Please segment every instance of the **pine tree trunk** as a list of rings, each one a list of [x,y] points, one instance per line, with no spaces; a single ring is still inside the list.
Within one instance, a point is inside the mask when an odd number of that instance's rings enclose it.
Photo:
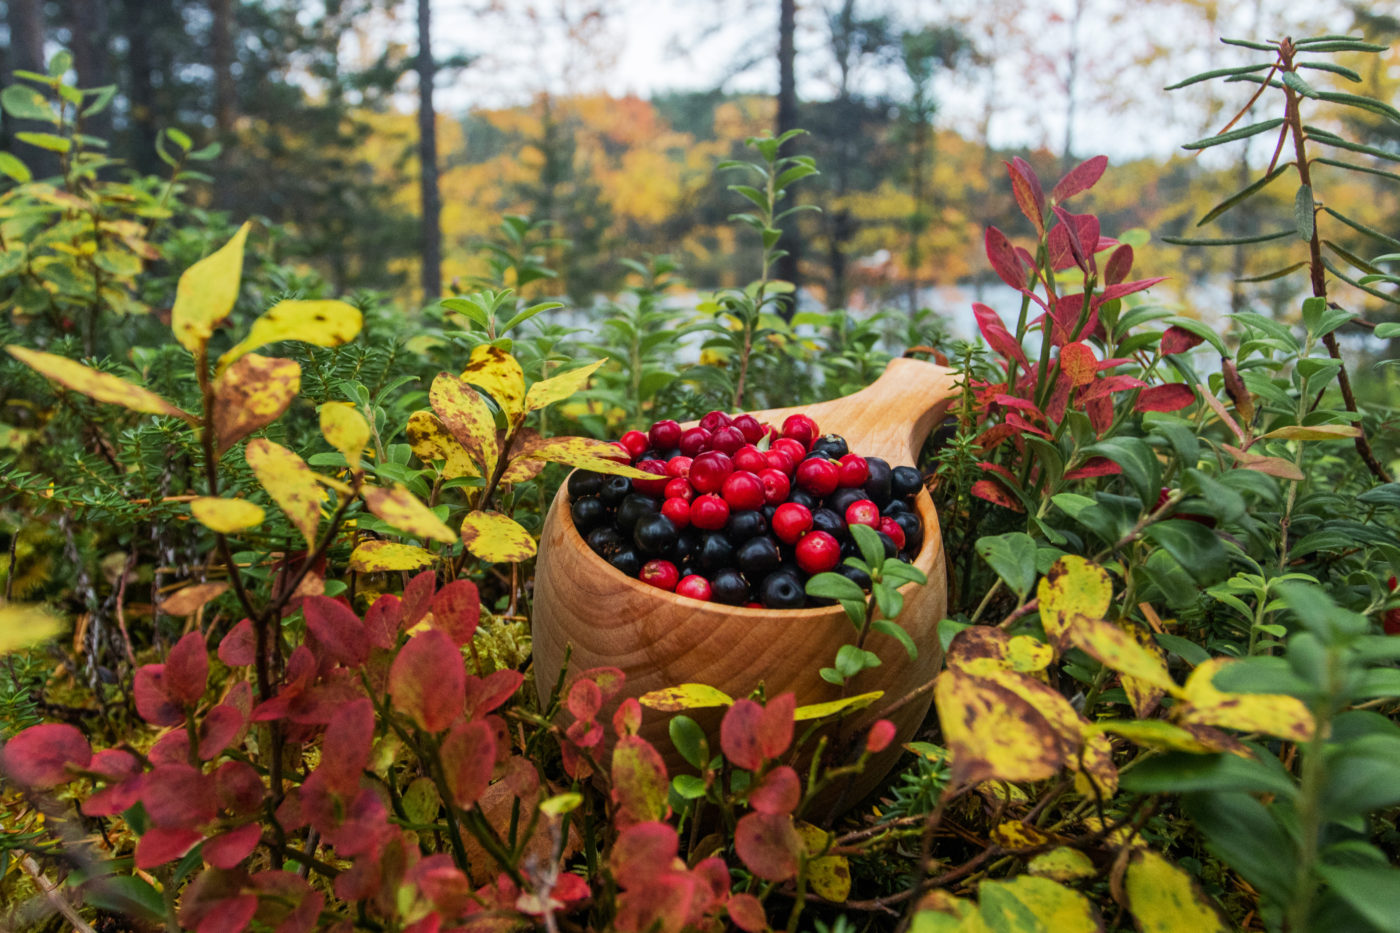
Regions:
[[[421,172],[420,188],[421,202],[421,285],[425,303],[437,300],[442,294],[441,269],[441,228],[440,224],[441,202],[439,186],[433,93],[435,74],[435,66],[431,49],[430,0],[417,0],[419,43],[417,69],[420,96],[418,118],[420,134],[419,149]]]
[[[233,43],[234,28],[233,19],[233,0],[210,0],[212,23],[210,38],[211,44],[211,57],[215,80],[215,121],[221,136],[231,133],[237,117],[238,107],[236,86],[232,71],[234,54]]]
[[[26,70],[42,73],[46,72],[44,49],[45,26],[42,0],[8,0],[8,26],[10,34],[10,57],[2,80],[5,85],[17,83],[34,88],[32,83],[12,79],[11,70]],[[57,154],[22,143],[15,145],[12,141],[15,132],[54,132],[54,126],[39,121],[15,120],[5,115],[5,149],[16,153],[30,168],[35,176],[40,178],[58,175],[59,163]]]
[[[157,131],[155,93],[152,75],[154,68],[149,37],[151,26],[147,0],[122,0],[124,8],[124,30],[128,45],[127,58],[131,129],[129,148],[133,167],[141,174],[152,174],[160,171],[161,166],[154,149],[155,136]]]
[[[775,134],[780,135],[798,126],[794,63],[795,57],[795,0],[780,0],[779,39],[778,51],[779,85]],[[801,245],[794,215],[786,220],[778,247],[786,252],[775,264],[774,274],[777,278],[799,286],[799,265]],[[796,308],[796,293],[779,305],[783,316],[790,319]],[[785,153],[790,152],[794,145],[790,142],[783,147]]]

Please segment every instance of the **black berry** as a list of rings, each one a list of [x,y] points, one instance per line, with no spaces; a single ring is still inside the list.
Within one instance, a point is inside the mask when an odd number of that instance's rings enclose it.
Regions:
[[[765,578],[759,588],[759,599],[765,607],[772,609],[790,609],[801,608],[805,602],[805,595],[802,583],[796,572],[788,571],[779,571],[770,574]]]
[[[732,511],[725,532],[730,541],[737,546],[750,539],[765,533],[768,529],[768,522],[761,511],[753,510]]]
[[[887,461],[878,457],[866,457],[869,473],[869,477],[863,487],[867,497],[882,507],[890,501],[892,493],[891,489],[892,471]]]
[[[569,477],[567,481],[568,494],[572,499],[576,500],[586,497],[598,495],[603,486],[605,477],[599,473],[583,470],[575,470]]]
[[[749,601],[750,589],[748,583],[738,571],[731,568],[727,568],[717,572],[711,579],[712,599],[716,602],[731,605],[741,605]]]
[[[782,562],[776,540],[767,536],[753,537],[738,548],[735,557],[739,570],[750,580],[761,580],[778,568]]]
[[[573,522],[580,534],[586,534],[603,523],[608,518],[608,511],[601,501],[595,497],[574,499],[570,511]]]
[[[891,470],[891,492],[894,497],[901,499],[914,497],[923,487],[922,478],[918,470],[910,466],[897,466]]]
[[[631,491],[631,482],[626,477],[616,476],[610,476],[605,478],[599,491],[599,495],[604,504],[615,508]]]
[[[672,551],[677,537],[677,529],[669,519],[661,515],[650,515],[639,520],[634,529],[633,540],[639,552],[648,557],[666,556]]]

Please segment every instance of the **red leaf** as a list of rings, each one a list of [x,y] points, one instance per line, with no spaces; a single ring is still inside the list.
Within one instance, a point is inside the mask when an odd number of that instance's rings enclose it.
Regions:
[[[1146,384],[1134,377],[1120,374],[1107,376],[1099,380],[1081,396],[1080,401],[1086,403],[1105,398],[1112,393],[1143,388]]]
[[[375,727],[375,720],[372,702],[366,697],[362,697],[344,706],[336,712],[328,724],[322,743],[321,762],[317,770],[322,773],[330,789],[341,796],[350,797],[358,790],[363,772],[369,763]]]
[[[786,752],[792,741],[795,718],[796,701],[795,694],[787,692],[769,700],[761,720],[759,735],[760,748],[765,758],[776,758]]]
[[[1114,284],[1104,289],[1099,297],[1102,302],[1115,299],[1147,289],[1165,280],[1166,275],[1152,278]]]
[[[679,851],[679,841],[675,828],[663,822],[640,822],[621,830],[608,856],[608,862],[613,875],[624,889],[646,884],[659,874],[670,871]]]
[[[1027,288],[1027,276],[1014,247],[1008,238],[996,226],[989,226],[984,236],[984,249],[991,266],[1000,279],[1012,288],[1021,291]]]
[[[745,865],[757,876],[765,880],[777,882],[788,880],[796,875],[803,841],[793,825],[791,817],[785,814],[749,813],[739,820],[735,830],[735,850]]]
[[[1112,400],[1107,395],[1087,402],[1084,407],[1093,428],[1097,436],[1101,436],[1112,425],[1114,412]]]
[[[751,808],[758,812],[770,814],[791,814],[800,802],[802,788],[801,781],[796,771],[790,767],[785,765],[771,769],[764,777],[761,782],[750,791],[748,801]]]
[[[1104,273],[1104,282],[1108,285],[1115,285],[1126,279],[1134,260],[1134,250],[1129,244],[1123,244],[1114,250],[1106,263]]]
[[[569,711],[577,720],[584,721],[592,720],[598,713],[603,703],[602,694],[598,686],[594,681],[587,679],[579,679],[574,682],[569,691],[566,701],[566,705]]]
[[[190,756],[190,738],[187,731],[181,729],[167,732],[147,751],[148,760],[154,765],[167,764],[187,764]]]
[[[743,892],[730,893],[727,903],[727,912],[734,925],[747,933],[761,933],[768,928],[766,917],[762,903],[755,895]]]
[[[403,616],[402,600],[392,594],[383,594],[371,605],[365,616],[364,625],[366,636],[373,646],[384,649],[392,649],[397,642],[398,632],[402,626]]]
[[[68,767],[86,768],[93,759],[91,747],[85,736],[72,725],[52,723],[31,726],[10,739],[3,748],[3,770],[8,777],[19,783],[38,789],[50,789],[73,779]]]
[[[634,698],[629,697],[623,701],[613,715],[613,728],[618,737],[635,735],[639,732],[642,716],[642,710],[639,702]]]
[[[994,480],[984,479],[974,483],[970,490],[973,495],[985,500],[1017,512],[1024,512],[1024,508],[1017,499]]]
[[[736,701],[726,712],[721,723],[721,749],[726,758],[735,766],[750,771],[756,771],[761,767],[763,759],[759,736],[763,715],[763,708],[755,701],[745,698]]]
[[[973,309],[981,334],[993,350],[1009,360],[1016,360],[1024,370],[1029,368],[1024,352],[1021,346],[1005,327],[994,310],[982,303],[973,303]]]
[[[1098,360],[1089,346],[1081,342],[1074,342],[1066,345],[1060,350],[1059,361],[1062,374],[1069,378],[1072,386],[1081,387],[1093,382],[1098,371]]]
[[[613,752],[610,771],[612,782],[611,798],[618,808],[619,825],[663,819],[670,815],[667,800],[668,779],[665,765],[660,755],[650,743],[636,735],[624,735],[618,741]]]
[[[246,722],[246,716],[236,708],[225,704],[219,704],[211,709],[200,724],[199,734],[198,757],[204,761],[212,760],[236,741],[242,732]]]
[[[218,656],[223,663],[230,667],[250,666],[256,662],[256,637],[251,619],[245,618],[236,624],[221,640],[218,650]]]
[[[360,667],[368,658],[371,641],[364,624],[352,610],[336,600],[325,596],[310,596],[305,598],[302,608],[308,628],[332,659],[351,667]]]
[[[218,807],[214,780],[190,765],[181,763],[161,764],[143,776],[140,798],[153,826],[160,828],[192,828],[201,826],[214,819]]]
[[[1020,157],[1016,157],[1007,166],[1013,189],[1014,197],[1023,214],[1029,219],[1036,229],[1038,234],[1044,234],[1045,199],[1040,181],[1031,166]]]
[[[132,753],[124,749],[104,749],[94,754],[86,769],[100,775],[109,782],[121,781],[140,773],[142,769],[141,761]]]
[[[481,606],[477,587],[470,580],[462,579],[448,584],[438,591],[431,601],[431,609],[435,627],[441,629],[458,645],[464,645],[470,642],[479,622]]]
[[[168,654],[165,666],[165,690],[172,700],[186,707],[195,707],[203,695],[207,682],[209,667],[207,650],[203,635],[197,631],[192,631],[180,639]]]
[[[475,719],[498,708],[512,696],[523,682],[525,676],[516,670],[506,669],[493,672],[484,678],[468,675],[466,682],[466,714],[469,719]]]
[[[1006,415],[1006,422],[1007,426],[1014,428],[1020,433],[1030,433],[1045,438],[1050,438],[1051,436],[1049,432],[1034,425],[1018,414],[1013,412]]]
[[[115,783],[93,794],[81,802],[81,810],[86,815],[95,817],[114,816],[130,808],[139,800],[142,782],[139,776],[133,776],[119,783]]]
[[[219,807],[237,816],[250,814],[260,809],[266,792],[262,779],[256,770],[245,762],[230,761],[219,766],[212,774],[215,799]]]
[[[463,712],[465,701],[465,668],[457,647],[442,631],[431,629],[413,636],[394,659],[389,673],[388,690],[395,709],[410,716],[418,726],[430,732],[441,732]]]
[[[583,671],[579,674],[579,678],[586,678],[595,682],[602,693],[602,702],[606,704],[618,693],[624,683],[625,675],[621,669],[614,667],[598,667]]]
[[[1141,412],[1167,412],[1176,411],[1194,404],[1197,400],[1195,390],[1183,383],[1169,383],[1144,389],[1139,395],[1134,410]]]
[[[1077,265],[1086,274],[1093,270],[1092,246],[1097,244],[1099,231],[1098,220],[1091,215],[1074,215],[1059,206],[1053,206],[1052,211],[1060,222],[1051,230],[1048,245],[1051,261],[1056,270],[1067,268],[1071,265]]]
[[[172,726],[181,724],[185,717],[184,710],[170,698],[166,687],[165,664],[151,664],[139,667],[135,674],[133,688],[134,699],[138,714],[151,725]]]
[[[1064,474],[1066,479],[1082,479],[1121,474],[1122,470],[1120,465],[1104,457],[1092,457],[1081,466]]]
[[[261,828],[259,823],[249,823],[206,840],[202,850],[204,861],[208,864],[221,869],[233,869],[253,852],[261,838]]]
[[[1005,467],[990,461],[981,461],[977,465],[981,468],[1003,478],[1013,487],[1018,486],[1019,482],[1011,471]]]
[[[1039,418],[1043,418],[1044,414],[1040,410],[1032,401],[1004,393],[999,393],[992,398],[994,402],[1006,407],[1021,409],[1033,414]]]
[[[457,724],[450,730],[441,747],[441,756],[449,790],[456,805],[465,809],[473,806],[485,791],[490,781],[497,757],[497,743],[494,729],[482,719],[470,722]]]
[[[590,896],[591,892],[587,881],[578,875],[566,872],[559,875],[551,892],[551,899],[563,902],[566,907],[570,904],[581,901]]]
[[[201,833],[192,829],[176,828],[152,828],[140,837],[135,848],[135,863],[138,868],[149,869],[159,866],[182,856],[204,839]],[[253,899],[254,907],[257,899]]]
[[[404,628],[411,628],[419,622],[429,609],[431,600],[436,584],[435,571],[425,570],[414,576],[405,587],[402,602],[403,619],[402,624]]]
[[[893,741],[896,735],[896,728],[890,720],[881,719],[876,721],[872,726],[867,736],[866,751],[872,754],[877,754],[889,746]]]
[[[1173,325],[1163,333],[1160,343],[1161,354],[1170,355],[1185,352],[1202,343],[1205,339],[1179,326]]]
[[[1070,170],[1054,187],[1050,196],[1051,201],[1058,204],[1075,195],[1093,187],[1102,176],[1108,164],[1107,156],[1099,155],[1089,159]]]

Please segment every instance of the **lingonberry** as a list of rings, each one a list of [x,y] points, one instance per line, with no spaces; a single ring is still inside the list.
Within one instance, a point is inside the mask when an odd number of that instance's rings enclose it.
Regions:
[[[900,525],[892,518],[888,517],[881,517],[878,526],[878,531],[887,536],[893,541],[897,549],[902,550],[904,549],[906,541],[904,532]]]
[[[684,431],[678,445],[681,454],[693,458],[708,448],[711,432],[703,427],[693,427]]]
[[[678,529],[687,527],[690,523],[690,504],[687,499],[680,497],[668,497],[663,502],[660,509],[660,514],[665,517]]]
[[[807,453],[807,448],[803,443],[795,439],[785,436],[777,439],[770,446],[770,451],[781,451],[794,463],[799,463],[804,459]]]
[[[772,573],[765,577],[759,587],[759,597],[764,607],[772,609],[786,609],[801,608],[805,602],[805,595],[802,583],[797,574],[789,570],[781,570]]]
[[[853,453],[847,453],[839,458],[839,487],[863,487],[869,476],[869,469],[866,459],[857,454]]]
[[[733,418],[732,425],[740,430],[749,444],[757,444],[765,434],[765,427],[750,414],[742,414]]]
[[[916,495],[923,487],[922,477],[918,470],[911,466],[896,466],[891,469],[891,494],[896,498],[902,499],[911,498]]]
[[[765,488],[762,480],[753,473],[745,471],[735,471],[724,479],[721,489],[723,497],[732,510],[753,510],[761,508],[765,501]]]
[[[730,512],[729,506],[721,496],[710,493],[696,497],[691,503],[690,510],[691,523],[696,527],[705,530],[717,530],[723,528],[729,518]]]
[[[692,486],[700,493],[718,493],[722,488],[725,480],[734,470],[733,461],[728,455],[719,451],[711,450],[700,454],[695,457],[690,470],[689,479]]]
[[[702,576],[693,574],[680,579],[674,591],[679,595],[703,601],[710,601],[712,597],[712,584]]]
[[[694,459],[690,456],[678,455],[668,459],[666,466],[668,475],[678,478],[687,478]]]
[[[673,420],[662,420],[653,424],[648,431],[648,438],[652,447],[664,450],[677,447],[683,432],[679,423]]]
[[[825,496],[836,490],[839,480],[839,468],[834,461],[817,458],[805,460],[796,467],[795,480],[798,486],[819,497]]]
[[[782,437],[795,439],[801,443],[805,449],[810,448],[811,444],[820,434],[816,422],[808,416],[800,414],[789,415],[784,421],[781,430]]]
[[[626,432],[618,441],[634,460],[641,456],[651,446],[646,434],[636,430]]]
[[[655,587],[668,591],[674,591],[679,579],[679,572],[676,566],[668,560],[650,560],[641,567],[638,576],[641,581]]]
[[[774,533],[783,543],[794,544],[812,527],[812,513],[807,506],[793,502],[788,502],[778,506],[771,521]]]
[[[667,474],[665,462],[653,459],[640,461],[636,464],[636,468],[644,472],[655,474],[658,478],[654,480],[633,479],[633,485],[639,492],[652,496],[663,496],[666,484],[672,478]]]
[[[860,499],[853,503],[846,509],[844,517],[848,525],[864,525],[878,530],[881,518],[878,507],[870,499]]]
[[[768,463],[766,455],[751,444],[746,444],[731,454],[736,469],[757,473],[762,470],[768,468]]]
[[[790,476],[793,472],[798,461],[791,457],[785,451],[769,449],[764,455],[768,468],[776,470]]]
[[[688,502],[694,497],[695,491],[686,479],[677,477],[669,480],[664,487],[663,494],[666,499],[681,499]]]
[[[795,554],[798,566],[807,574],[816,574],[832,570],[840,561],[840,544],[834,536],[822,531],[811,531],[802,537],[796,545]]]
[[[710,443],[711,448],[728,454],[732,454],[744,446],[746,442],[742,431],[732,425],[713,430]]]
[[[731,417],[722,411],[712,410],[705,415],[700,419],[699,426],[713,433],[717,429],[730,426],[732,422]]]
[[[780,469],[765,468],[756,472],[763,486],[764,500],[766,504],[777,505],[787,500],[791,487],[787,474]]]

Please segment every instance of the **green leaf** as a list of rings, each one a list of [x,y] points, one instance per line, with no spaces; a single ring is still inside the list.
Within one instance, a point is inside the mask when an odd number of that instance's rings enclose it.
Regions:
[[[841,645],[837,653],[834,664],[836,670],[846,679],[853,677],[866,669],[880,666],[881,662],[878,656],[873,653],[860,648],[852,644]]]
[[[1163,648],[1179,657],[1194,667],[1209,660],[1211,656],[1204,648],[1192,641],[1180,636],[1163,633],[1153,635],[1154,640]]]
[[[1285,903],[1295,882],[1292,869],[1296,850],[1293,842],[1262,803],[1245,792],[1202,792],[1183,795],[1183,810],[1206,838],[1208,847],[1268,898]]]
[[[871,623],[872,630],[896,639],[904,648],[910,659],[917,659],[918,651],[916,644],[907,631],[896,622],[888,619],[877,619]]]
[[[1331,208],[1324,205],[1322,209],[1331,216],[1354,229],[1379,241],[1391,248],[1400,249],[1400,240],[1390,236],[1380,231],[1345,216]]]
[[[706,786],[703,779],[695,775],[676,775],[671,782],[671,789],[681,798],[687,800],[694,800],[705,796]]]
[[[1208,148],[1261,134],[1277,128],[1285,122],[1282,118],[1275,118],[1242,127],[1187,144],[1181,147],[1190,150],[1198,150]]]
[[[1168,91],[1180,89],[1200,82],[1217,78],[1251,73],[1265,70],[1269,68],[1269,64],[1255,64],[1213,70],[1197,74],[1164,88]]]
[[[1388,47],[1355,39],[1319,41],[1301,50],[1309,52],[1368,52],[1372,53],[1388,51]]]
[[[1214,583],[1228,570],[1228,562],[1223,545],[1211,530],[1196,522],[1184,520],[1173,519],[1149,525],[1144,534],[1146,538],[1162,547],[1185,569],[1201,583]]]
[[[1298,188],[1295,198],[1293,213],[1295,225],[1300,239],[1307,241],[1311,240],[1314,234],[1315,227],[1314,216],[1314,205],[1311,186],[1303,185]]]
[[[1196,238],[1169,236],[1160,237],[1161,241],[1174,245],[1202,247],[1248,245],[1276,240],[1294,236],[1297,232],[1293,230],[1284,230],[1271,233],[1248,236],[1217,238]]]
[[[1219,203],[1197,222],[1196,226],[1202,226],[1217,218],[1235,206],[1262,190],[1291,167],[1293,163],[1289,162],[1277,166],[1274,170]]]
[[[1272,766],[1260,759],[1248,758],[1229,753],[1199,754],[1171,751],[1144,760],[1123,772],[1120,781],[1120,789],[1134,793],[1163,793],[1174,794],[1204,791],[1231,792],[1271,793],[1290,800],[1296,797],[1298,788],[1274,758]]]
[[[1150,445],[1142,438],[1122,436],[1108,438],[1083,450],[1085,457],[1102,456],[1116,463],[1123,469],[1123,474],[1133,486],[1145,506],[1156,502],[1161,486],[1161,465]]]
[[[18,158],[9,152],[0,151],[0,172],[17,182],[22,184],[32,179],[32,174],[28,167]]]
[[[856,524],[850,526],[849,530],[857,545],[868,567],[875,569],[881,567],[884,561],[884,547],[879,537],[879,533],[868,526]]]
[[[818,574],[809,579],[806,585],[806,593],[811,597],[840,600],[855,600],[863,602],[865,597],[864,592],[859,585],[849,578],[837,573],[828,572]]]
[[[1192,318],[1181,316],[1167,317],[1163,322],[1169,325],[1178,327],[1200,337],[1210,344],[1222,356],[1228,356],[1229,352],[1219,332],[1202,321]],[[1273,238],[1290,235],[1291,231],[1285,233]]]
[[[1233,281],[1241,283],[1256,283],[1277,280],[1309,265],[1308,259],[1297,262],[1265,273],[1252,276],[1237,278]]]
[[[16,139],[45,150],[63,153],[71,151],[72,146],[71,140],[65,137],[50,133],[20,132],[15,134]]]
[[[669,734],[675,748],[687,762],[698,769],[703,768],[708,756],[708,745],[705,733],[695,720],[685,715],[676,715],[671,718],[668,727]]]
[[[1305,130],[1310,140],[1314,140],[1323,144],[1346,150],[1370,155],[1383,160],[1400,164],[1400,153],[1362,144],[1347,140],[1318,128],[1306,126]]]
[[[1400,869],[1390,866],[1368,865],[1324,865],[1318,866],[1319,874],[1328,882],[1333,892],[1374,925],[1377,930],[1393,931],[1400,928],[1397,924],[1400,913]]]
[[[974,549],[991,567],[1020,601],[1026,595],[1035,584],[1037,575],[1035,566],[1036,546],[1034,539],[1022,532],[1013,532],[995,536],[985,536],[978,539]]]
[[[26,120],[37,120],[55,124],[59,123],[58,115],[40,92],[28,86],[19,84],[11,84],[0,91],[0,105],[6,113],[17,119]]]
[[[1282,81],[1285,86],[1301,96],[1314,99],[1318,97],[1318,92],[1296,72],[1286,71],[1282,75]]]
[[[1339,75],[1355,83],[1362,83],[1362,78],[1358,73],[1349,68],[1330,62],[1299,62],[1296,67],[1324,71]]]
[[[1393,107],[1378,100],[1359,95],[1337,92],[1317,92],[1315,96],[1319,99],[1363,110],[1383,116],[1396,123],[1400,123],[1400,112]]]

